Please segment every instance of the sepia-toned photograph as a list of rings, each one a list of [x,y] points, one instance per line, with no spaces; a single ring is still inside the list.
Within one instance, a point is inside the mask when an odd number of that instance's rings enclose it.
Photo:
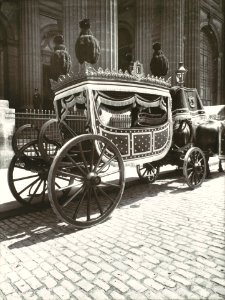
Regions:
[[[225,57],[225,0],[0,0],[0,299],[5,300],[220,300],[225,299]]]

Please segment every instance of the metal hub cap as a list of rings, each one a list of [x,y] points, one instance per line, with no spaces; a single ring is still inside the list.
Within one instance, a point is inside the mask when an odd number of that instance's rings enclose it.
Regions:
[[[94,172],[90,172],[90,174],[89,172],[86,178],[88,184],[93,185],[99,185],[101,182],[101,178],[95,173]]]
[[[198,172],[198,174],[201,173],[202,169],[202,167],[200,165],[196,164],[195,164],[194,168],[197,174]]]

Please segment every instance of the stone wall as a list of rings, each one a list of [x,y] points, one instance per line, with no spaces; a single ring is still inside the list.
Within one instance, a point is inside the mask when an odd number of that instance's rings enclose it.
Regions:
[[[9,108],[9,104],[8,100],[0,100],[0,168],[8,168],[10,162],[14,154],[12,148],[12,136],[14,132],[15,124],[15,109],[13,109]]]

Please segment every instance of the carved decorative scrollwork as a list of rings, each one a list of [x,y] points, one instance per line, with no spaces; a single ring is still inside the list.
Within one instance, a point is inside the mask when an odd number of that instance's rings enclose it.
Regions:
[[[119,71],[113,70],[109,70],[107,67],[105,70],[99,66],[98,70],[94,69],[90,64],[86,63],[82,64],[79,73],[76,75],[71,72],[64,76],[60,76],[58,81],[51,80],[51,86],[53,90],[58,90],[69,85],[74,84],[78,81],[82,79],[101,79],[120,80],[130,82],[142,82],[146,84],[169,88],[171,85],[170,77],[167,81],[164,78],[147,75],[147,76],[144,75],[142,65],[140,62],[135,62],[137,63],[133,65],[137,67],[137,71],[133,70],[131,74],[126,71],[124,72],[120,69]]]

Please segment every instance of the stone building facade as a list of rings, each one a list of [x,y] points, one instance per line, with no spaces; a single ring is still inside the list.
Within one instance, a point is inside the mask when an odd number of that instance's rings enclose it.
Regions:
[[[225,0],[92,0],[0,0],[0,99],[9,99],[10,107],[20,109],[32,108],[32,101],[35,88],[39,89],[43,102],[43,108],[52,109],[52,95],[49,82],[49,72],[50,57],[54,47],[53,38],[59,33],[64,35],[65,44],[71,56],[73,72],[78,72],[79,65],[75,55],[74,45],[80,31],[79,22],[82,18],[89,18],[91,23],[91,30],[100,43],[101,53],[98,63],[94,66],[112,69],[127,69],[131,60],[138,60],[143,63],[146,74],[151,74],[149,66],[153,51],[152,46],[154,42],[160,42],[164,53],[168,58],[170,66],[168,76],[173,76],[179,62],[183,61],[187,71],[185,86],[197,88],[205,105],[225,104],[225,62],[224,58],[225,38],[224,24],[225,12]]]

